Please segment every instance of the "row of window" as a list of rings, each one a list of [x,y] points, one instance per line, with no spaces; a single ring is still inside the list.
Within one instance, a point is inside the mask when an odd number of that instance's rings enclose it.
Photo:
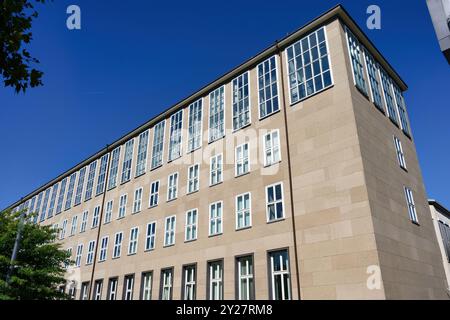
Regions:
[[[270,299],[279,300],[288,300],[292,298],[291,291],[291,280],[288,250],[268,251],[269,280]],[[254,275],[254,254],[235,257],[235,277],[236,299],[241,300],[254,300],[256,287]],[[224,300],[224,258],[207,262],[206,289],[206,297],[210,300]],[[182,288],[181,293],[181,300],[195,300],[197,296],[197,263],[182,266],[181,275]],[[112,277],[108,279],[106,295],[103,291],[103,279],[94,280],[92,300],[113,300],[120,299],[118,291],[119,277]],[[174,267],[167,267],[160,270],[159,300],[171,300],[173,296],[174,278]],[[141,273],[141,279],[139,299],[144,300],[152,300],[153,290],[153,271]],[[134,300],[135,274],[128,274],[123,277],[122,300]],[[83,282],[78,296],[80,300],[87,300],[89,296],[90,282]],[[68,290],[73,299],[77,298],[76,286],[72,283]]]

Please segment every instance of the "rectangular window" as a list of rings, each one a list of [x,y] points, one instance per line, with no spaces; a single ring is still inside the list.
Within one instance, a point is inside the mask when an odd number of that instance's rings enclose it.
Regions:
[[[87,167],[83,167],[80,171],[77,185],[75,197],[74,206],[76,206],[80,204],[81,203],[83,190],[85,177]]]
[[[101,246],[100,250],[99,261],[104,261],[107,259],[107,255],[108,245],[109,238],[110,237],[106,236],[101,239]]]
[[[94,300],[101,300],[102,291],[103,285],[103,280],[96,280],[94,283]]]
[[[125,195],[121,195],[119,201],[118,215],[118,219],[125,217],[126,213],[127,198],[127,194],[123,194]]]
[[[149,129],[139,135],[138,150],[137,158],[136,171],[135,175],[138,176],[142,175],[146,172],[147,154],[148,144],[149,134]]]
[[[174,160],[180,157],[182,152],[182,127],[183,113],[182,109],[171,116],[170,121],[170,131],[169,150],[168,161]]]
[[[273,113],[277,112],[279,109],[278,84],[277,81],[277,66],[276,57],[272,55],[272,57],[259,64],[257,68],[258,72],[258,90],[259,112],[259,117],[262,118],[266,117]]]
[[[100,207],[101,206],[97,206],[94,208],[94,212],[93,214],[91,228],[96,228],[99,224]]]
[[[121,146],[119,146],[112,151],[112,157],[109,174],[108,181],[108,190],[109,190],[115,187],[117,183],[118,170],[120,157]]]
[[[272,165],[281,161],[280,148],[280,143],[279,130],[277,129],[278,130],[273,130],[270,132],[264,135],[264,166],[268,166]]]
[[[188,266],[184,266],[183,269],[183,276],[182,274],[183,283],[182,288],[183,286],[183,292],[182,300],[195,300],[196,298],[196,266],[194,265],[190,265]]]
[[[126,275],[124,279],[123,296],[123,300],[133,300],[134,279],[134,274],[132,275]]]
[[[109,281],[108,287],[108,291],[107,300],[116,300],[117,298],[118,280],[118,278],[110,278]]]
[[[444,222],[439,220],[438,223],[440,231],[443,244],[447,257],[447,261],[450,262],[450,227],[445,223]]]
[[[121,183],[124,183],[130,180],[131,176],[131,172],[133,153],[134,143],[134,139],[130,139],[125,145],[125,153],[123,162],[121,179]]]
[[[155,248],[156,228],[156,222],[152,222],[147,224],[146,236],[145,249],[146,251],[151,250],[152,250]]]
[[[175,236],[176,220],[176,216],[170,216],[165,219],[165,231],[164,242],[164,246],[168,246],[176,244],[175,243]]]
[[[269,252],[270,275],[271,295],[271,300],[291,300],[291,286],[290,279],[289,258],[287,250],[280,250],[280,251]]]
[[[221,234],[222,232],[222,201],[221,201],[210,204],[209,217],[209,236]]]
[[[318,30],[305,37],[294,44],[287,48],[287,53],[290,97],[291,105],[322,90],[332,85],[332,78],[331,74],[329,56],[324,26]]]
[[[199,190],[199,164],[195,164],[195,165],[189,167],[188,170],[188,193],[190,193],[195,192]]]
[[[73,192],[77,173],[75,171],[70,177],[68,188],[65,205],[64,209],[67,210],[71,208],[72,202]]]
[[[410,134],[409,124],[407,119],[406,106],[404,99],[404,98],[400,89],[397,85],[393,84],[394,95],[395,97],[396,103],[400,118],[400,121],[403,132],[409,136]]]
[[[174,173],[170,175],[169,174],[168,181],[167,200],[168,202],[177,198],[178,177],[178,173]]]
[[[70,236],[71,236],[75,235],[77,228],[78,216],[73,216],[72,219],[71,225],[71,229]]]
[[[235,156],[236,160],[235,171],[235,175],[238,176],[248,173],[250,171],[249,150],[249,145],[250,144],[246,143],[236,147]]]
[[[195,102],[189,105],[189,110],[188,133],[188,152],[195,150],[201,147],[202,143],[202,104],[203,100],[201,98]]]
[[[80,296],[80,300],[87,300],[88,298],[89,286],[89,282],[83,282],[81,285]]]
[[[208,262],[208,300],[223,300],[223,260],[218,261]]]
[[[100,161],[100,166],[99,173],[97,181],[96,195],[102,194],[104,192],[105,188],[106,173],[108,164],[109,157],[109,153],[102,156],[102,157]]]
[[[86,265],[89,265],[93,263],[94,256],[95,244],[96,242],[97,241],[93,240],[88,243],[88,249],[86,261]]]
[[[400,166],[402,168],[406,170],[406,163],[404,154],[401,141],[396,137],[394,135],[394,144],[396,149],[397,159]]]
[[[68,223],[67,219],[65,219],[62,224],[62,226],[60,232],[60,240],[64,239],[65,237],[66,232],[67,228],[67,223]]]
[[[151,272],[143,272],[141,276],[141,300],[151,300],[152,294],[152,287],[153,273]]]
[[[76,267],[80,267],[81,263],[83,248],[83,244],[78,244],[76,253],[75,264]]]
[[[150,208],[158,205],[159,195],[159,184],[160,184],[159,180],[151,183],[150,189],[149,206]]]
[[[238,257],[236,260],[237,266],[236,264],[237,274],[237,289],[238,287],[237,298],[239,300],[251,300],[255,299],[255,291],[254,274],[253,255]]]
[[[35,211],[36,214],[34,218],[34,222],[36,225],[38,218],[38,217],[40,213],[40,211],[42,199],[44,192],[42,192],[38,195]]]
[[[111,222],[112,218],[113,206],[113,200],[111,200],[107,202],[106,205],[105,215],[104,222],[106,224],[110,222]]]
[[[251,197],[250,193],[246,193],[244,194],[238,195],[236,198],[236,229],[240,229],[247,228],[251,227]]]
[[[88,177],[87,182],[84,201],[87,201],[92,198],[92,193],[96,169],[97,161],[95,161],[90,164],[89,169]]]
[[[283,192],[283,186],[281,182],[277,184],[271,185],[266,187],[266,207],[267,221],[270,222],[285,218],[284,217]]]
[[[161,281],[160,296],[160,300],[171,300],[172,298],[173,277],[173,268],[169,268],[161,270]]]
[[[406,187],[404,187],[405,194],[406,198],[409,216],[411,221],[418,224],[418,219],[412,190]]]
[[[394,103],[394,99],[392,91],[392,81],[385,71],[380,67],[379,69],[381,77],[382,84],[385,103],[387,107],[388,113],[388,115],[392,122],[394,122],[398,126],[398,122],[397,115]]]
[[[50,196],[51,188],[49,188],[45,191],[44,198],[41,213],[40,221],[44,221],[46,216],[47,207],[49,198]],[[17,211],[16,209],[15,211]]]
[[[198,213],[197,209],[193,209],[186,212],[185,236],[185,241],[192,241],[197,239],[197,227]]]
[[[367,96],[367,90],[366,81],[364,75],[364,67],[363,62],[364,64],[362,49],[358,40],[347,28],[345,28],[348,42],[348,46],[351,63],[353,72],[353,76],[356,87],[360,90]]]
[[[115,234],[114,241],[113,258],[119,258],[121,254],[121,250],[123,238],[123,232],[118,232]]]
[[[225,135],[224,114],[224,85],[209,94],[210,107],[209,110],[209,141],[212,142],[221,138]]]
[[[372,96],[372,100],[377,108],[381,110],[383,113],[385,112],[383,106],[381,93],[381,89],[378,70],[379,68],[377,63],[371,54],[366,50],[364,50],[365,62],[370,85],[370,89]]]
[[[233,122],[233,130],[237,130],[245,126],[250,123],[250,111],[249,88],[249,73],[248,71],[243,74],[239,76],[232,81],[232,92]]]
[[[164,142],[165,128],[165,120],[159,122],[154,128],[153,146],[152,153],[152,157],[151,168],[153,169],[158,167],[162,165],[163,157]]]
[[[88,211],[84,211],[82,217],[82,219],[80,227],[80,233],[85,232],[87,224],[88,218]]]
[[[63,179],[61,183],[61,187],[58,198],[56,210],[56,214],[57,214],[61,213],[64,197],[67,181],[68,178],[67,177]],[[37,212],[40,205],[40,204],[38,200],[38,204],[35,210],[35,212]],[[37,199],[39,200],[39,198]]]
[[[212,186],[222,182],[222,170],[223,172],[222,154],[218,154],[210,158],[210,186]]]
[[[54,208],[56,200],[58,189],[59,187],[59,183],[57,183],[53,186],[52,190],[51,199],[50,197],[50,202],[48,210],[48,218],[52,217],[53,215]],[[28,207],[31,208],[31,207],[32,206]]]
[[[137,227],[133,227],[130,231],[129,243],[128,248],[128,255],[136,254],[137,250],[138,242],[138,238],[139,228]]]
[[[143,190],[142,188],[139,188],[135,190],[134,195],[133,209],[133,213],[137,213],[141,211],[142,196]]]

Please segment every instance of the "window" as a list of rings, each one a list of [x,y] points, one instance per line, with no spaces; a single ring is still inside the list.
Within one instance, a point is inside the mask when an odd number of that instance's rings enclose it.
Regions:
[[[238,287],[237,298],[239,300],[251,300],[255,299],[254,269],[253,262],[253,255],[239,257],[236,259],[237,267],[236,265],[237,273],[237,289]]]
[[[264,135],[264,164],[265,166],[269,166],[281,161],[280,150],[280,145],[279,130],[277,129],[278,130],[273,130],[268,133]]]
[[[149,206],[150,207],[154,207],[158,205],[159,191],[159,184],[160,184],[159,180],[151,183],[150,189]]]
[[[88,201],[92,197],[92,193],[95,175],[97,161],[95,161],[90,164],[89,169],[88,177],[87,182],[84,201]]]
[[[404,187],[405,194],[406,198],[409,216],[411,221],[418,224],[418,219],[412,190],[406,187]]]
[[[249,89],[249,72],[245,72],[245,73],[236,78],[232,82],[232,92],[233,122],[233,130],[237,130],[245,126],[250,123],[250,112]]]
[[[195,164],[195,165],[189,167],[188,170],[188,193],[192,193],[198,191],[199,189],[199,164]]]
[[[155,247],[156,227],[156,222],[152,222],[147,224],[146,236],[145,249],[147,251],[149,250],[153,250]]]
[[[71,281],[69,285],[69,291],[68,289],[69,299],[71,300],[75,300],[76,296],[76,292],[77,288],[76,287],[76,283],[75,281]]]
[[[80,267],[81,263],[83,247],[83,244],[78,244],[76,253],[75,264],[76,267]]]
[[[45,192],[44,199],[42,207],[40,221],[44,221],[45,219],[47,207],[48,202],[50,194],[51,189],[49,187]],[[16,209],[15,211],[17,211]]]
[[[36,214],[34,218],[34,223],[37,223],[38,216],[40,211],[39,212],[40,208],[43,195],[43,192],[42,192],[38,195],[35,211]]]
[[[209,234],[210,236],[217,235],[222,233],[222,201],[221,201],[214,203],[210,204],[209,228]]]
[[[106,203],[105,217],[104,222],[106,224],[110,222],[111,222],[112,218],[113,206],[113,200],[111,200]]]
[[[128,255],[131,255],[136,253],[137,252],[138,240],[138,236],[139,228],[137,227],[133,227],[130,231],[130,235],[128,249]]]
[[[64,178],[61,183],[61,187],[58,199],[56,210],[56,214],[57,214],[61,213],[62,209],[63,202],[65,190],[67,182],[67,178]],[[39,198],[38,197],[38,202],[36,208],[35,207],[35,212],[37,212],[40,206]]]
[[[92,219],[92,223],[91,228],[96,228],[99,224],[100,207],[101,206],[98,206],[94,208],[94,211]]]
[[[401,126],[404,133],[409,136],[410,133],[409,126],[407,118],[406,107],[405,103],[404,98],[401,91],[397,85],[393,84],[393,89],[398,111],[399,113]]]
[[[167,201],[169,201],[173,200],[177,198],[177,194],[178,178],[178,173],[174,173],[168,176],[168,186],[167,197]]]
[[[359,42],[356,37],[347,29],[349,28],[345,28],[348,42],[348,46],[352,67],[353,72],[353,76],[356,87],[360,90],[367,96],[367,89],[366,82],[364,77],[363,54]]]
[[[123,237],[123,232],[118,232],[117,234],[116,232],[114,239],[115,239],[114,244],[113,254],[113,258],[119,258],[121,254],[121,249]]]
[[[78,216],[73,216],[72,218],[71,227],[70,236],[71,236],[75,235],[77,228]]]
[[[108,181],[108,190],[109,190],[115,187],[117,182],[118,171],[120,156],[121,147],[119,146],[112,151],[112,157]]]
[[[171,300],[172,298],[173,277],[173,268],[169,268],[161,270],[161,281],[160,296],[160,300]]]
[[[445,252],[446,252],[447,257],[447,261],[450,262],[450,228],[447,224],[442,221],[438,220],[438,223],[442,239]]]
[[[152,272],[143,272],[141,278],[141,300],[151,300],[152,294],[152,282],[153,278],[152,276]]]
[[[96,280],[94,283],[94,300],[101,300],[102,289],[103,285],[103,280]]]
[[[163,155],[164,142],[165,126],[165,120],[159,122],[154,128],[153,146],[152,153],[152,157],[151,168],[153,169],[161,165],[162,165]]]
[[[141,211],[142,195],[143,189],[141,188],[139,188],[135,190],[134,197],[133,209],[133,213],[137,213]]]
[[[94,254],[95,246],[96,241],[94,240],[93,240],[88,243],[88,249],[86,261],[86,265],[89,265],[93,263]]]
[[[183,110],[180,110],[171,116],[170,121],[170,133],[169,150],[168,161],[175,160],[181,156],[182,148],[182,126]]]
[[[176,244],[175,243],[175,230],[176,216],[170,216],[165,219],[165,229],[164,246],[168,246]]]
[[[236,147],[236,151],[235,154],[236,160],[235,175],[238,176],[242,175],[249,172],[250,171],[249,158],[249,145],[250,144],[246,143]]]
[[[288,250],[280,250],[280,251],[269,252],[270,274],[271,298],[273,300],[291,300],[291,291],[290,276]]]
[[[80,233],[85,232],[87,224],[88,218],[88,213],[89,215],[88,211],[84,211],[82,217],[82,219],[80,227]]]
[[[400,167],[406,170],[406,163],[403,150],[401,141],[396,137],[394,135],[394,144],[396,149],[398,164],[399,162]]]
[[[89,282],[83,282],[81,285],[80,296],[80,300],[88,300],[89,290]]]
[[[134,139],[130,139],[125,145],[125,154],[123,162],[122,170],[121,183],[124,183],[130,180],[131,176],[131,170],[133,153],[134,141]]]
[[[110,278],[109,280],[108,289],[108,293],[107,300],[116,300],[117,296],[118,280],[118,278]]]
[[[71,208],[72,202],[73,193],[76,177],[76,172],[70,176],[70,178],[67,193],[66,200],[65,204],[64,209],[67,210]],[[47,194],[46,195],[47,197]]]
[[[236,229],[239,229],[251,227],[251,197],[250,193],[244,193],[246,194],[238,195],[236,198]]]
[[[107,255],[108,245],[109,238],[110,237],[106,236],[101,239],[101,246],[100,250],[99,261],[104,261],[107,259]]]
[[[185,235],[185,241],[191,241],[196,240],[197,236],[197,222],[198,218],[197,209],[193,209],[186,212],[186,216]]]
[[[149,130],[147,130],[139,135],[138,150],[137,158],[136,171],[136,176],[139,176],[145,173],[146,171],[147,154],[148,142],[149,134]]]
[[[119,219],[124,217],[126,213],[127,195],[128,194],[123,194],[125,195],[121,195],[119,201],[118,218]]]
[[[272,55],[272,57],[259,64],[257,68],[258,76],[258,90],[259,112],[259,117],[263,118],[279,110],[278,86],[277,81],[277,68],[276,57]]]
[[[103,193],[105,189],[105,185],[106,173],[109,157],[109,154],[106,154],[101,158],[100,162],[100,166],[99,173],[97,181],[96,195],[102,194]]]
[[[397,116],[394,103],[394,99],[392,91],[392,81],[386,73],[382,68],[379,68],[380,72],[383,89],[384,97],[386,106],[387,106],[388,111],[388,115],[392,122],[394,122],[397,126],[398,124]]]
[[[378,75],[378,64],[370,53],[366,50],[364,50],[364,54],[366,63],[366,67],[369,80],[370,84],[370,89],[372,96],[372,100],[377,108],[384,112],[382,100],[380,83]]]
[[[189,110],[188,133],[188,152],[195,150],[201,147],[202,143],[202,101],[204,100],[200,99],[195,102],[189,105]]]
[[[56,200],[56,198],[59,186],[59,183],[57,183],[53,186],[52,190],[52,194],[50,200],[50,202],[48,210],[48,218],[52,217],[53,215],[54,207]],[[31,207],[32,206],[28,207],[31,208]],[[30,210],[27,211],[30,212]]]
[[[132,275],[126,275],[124,279],[123,299],[124,300],[132,300],[133,298],[134,280],[134,274]]]
[[[62,224],[62,227],[60,231],[60,240],[64,239],[65,237],[67,226],[67,219],[65,219]]]
[[[208,262],[208,300],[223,300],[223,260],[218,261]]]
[[[323,27],[318,30],[305,37],[294,44],[287,48],[287,52],[290,98],[291,104],[293,104],[326,88],[332,85],[332,81],[327,43],[325,35],[325,28]]]
[[[224,114],[224,85],[209,94],[210,107],[209,110],[209,141],[211,142],[217,140],[221,138],[225,135]]]
[[[183,269],[183,284],[182,299],[185,300],[195,300],[196,298],[196,266],[194,265],[190,265],[188,266],[184,266]]]
[[[222,182],[222,154],[218,154],[210,158],[210,185],[212,186],[221,182]]]
[[[78,205],[81,203],[83,190],[84,185],[84,181],[87,167],[83,167],[80,171],[79,176],[75,197],[74,206]]]
[[[266,203],[267,221],[270,222],[285,218],[284,217],[283,198],[283,188],[282,183],[279,183],[266,187]]]

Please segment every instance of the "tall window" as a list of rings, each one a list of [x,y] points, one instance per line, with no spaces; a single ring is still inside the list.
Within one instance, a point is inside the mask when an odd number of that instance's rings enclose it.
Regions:
[[[259,64],[257,68],[258,70],[258,91],[259,111],[259,115],[261,119],[279,110],[278,86],[277,81],[277,69],[276,57],[272,55],[272,57]]]
[[[123,296],[123,300],[132,300],[133,298],[134,280],[134,274],[132,275],[126,275],[124,278]]]
[[[182,109],[171,116],[170,121],[170,132],[169,151],[168,160],[171,161],[176,159],[180,157],[182,152],[181,148],[182,144],[182,127],[183,113]]]
[[[146,236],[145,249],[146,251],[151,250],[152,250],[155,248],[156,228],[156,222],[152,222],[147,224]]]
[[[392,82],[390,78],[382,68],[380,66],[380,72],[383,89],[384,97],[385,101],[388,111],[388,115],[391,120],[392,121],[396,124],[398,124],[398,121],[396,112],[394,99],[392,89]]]
[[[149,134],[149,130],[147,130],[139,135],[138,150],[137,158],[136,171],[135,176],[139,176],[145,173],[146,169],[147,157],[148,142]]]
[[[92,223],[91,228],[96,228],[99,224],[100,208],[100,206],[96,206],[94,209],[94,211],[92,219]]]
[[[99,173],[97,181],[96,195],[102,194],[104,192],[105,186],[106,173],[109,157],[109,153],[102,156],[102,157],[100,161],[100,166]]]
[[[169,268],[161,270],[161,279],[160,298],[162,300],[171,300],[172,298],[173,277],[173,268]]]
[[[108,181],[108,190],[109,190],[115,187],[117,182],[118,171],[119,165],[120,156],[121,146],[119,146],[112,151],[112,157],[109,174]]]
[[[126,212],[127,198],[127,194],[124,194],[120,196],[119,202],[118,215],[118,219],[125,217]]]
[[[232,86],[233,94],[232,92],[233,120],[233,129],[237,130],[245,126],[250,123],[250,112],[249,89],[249,73],[248,71],[236,78],[232,82]]]
[[[164,246],[168,246],[176,244],[175,243],[175,236],[176,220],[176,216],[170,216],[165,219],[165,231],[164,242]]]
[[[238,257],[236,260],[237,266],[236,265],[237,275],[237,288],[238,286],[237,299],[240,300],[251,300],[255,299],[254,269],[253,262],[253,256],[249,255],[249,256]]]
[[[404,154],[401,141],[395,136],[394,137],[394,144],[396,149],[397,159],[399,164],[401,168],[406,169],[406,163]]]
[[[62,224],[62,226],[60,232],[60,240],[64,239],[65,237],[66,232],[67,228],[67,223],[68,223],[67,219],[65,219]]]
[[[110,222],[111,222],[112,218],[113,206],[113,200],[111,200],[107,202],[106,205],[105,215],[104,222],[106,224]]]
[[[178,173],[174,173],[170,175],[169,174],[168,181],[167,200],[168,202],[177,198],[178,179]]]
[[[378,64],[370,53],[366,50],[364,50],[364,54],[366,63],[367,72],[370,84],[370,89],[372,96],[372,100],[377,108],[384,112],[381,93],[380,81],[378,75]]]
[[[83,248],[83,244],[78,244],[76,253],[75,264],[76,267],[80,267],[81,263]]]
[[[137,189],[136,189],[134,193],[133,211],[133,213],[137,213],[141,211],[142,195],[143,191],[142,187]]]
[[[163,157],[164,140],[165,128],[165,120],[164,120],[155,125],[154,130],[153,144],[152,155],[151,168],[153,169],[162,165]]]
[[[57,214],[61,213],[64,197],[67,181],[67,177],[63,179],[61,183],[61,187],[58,198],[56,210],[56,214]],[[40,204],[38,200],[39,206],[38,204],[35,210],[37,212],[40,205]],[[39,200],[39,198],[37,199]]]
[[[197,164],[190,166],[188,169],[188,193],[191,193],[199,190],[199,164]]]
[[[150,272],[146,272],[142,273],[141,280],[141,300],[151,300],[152,292],[152,286],[153,274],[150,270]]]
[[[81,203],[83,190],[85,177],[86,171],[86,167],[83,167],[80,171],[77,185],[75,197],[74,206],[78,205]]]
[[[290,274],[288,250],[280,250],[280,251],[269,252],[270,273],[271,295],[271,299],[276,300],[291,300],[291,291]]]
[[[103,280],[96,280],[94,283],[94,300],[101,300],[102,291],[103,285]]]
[[[110,237],[106,236],[101,239],[101,246],[100,250],[99,261],[104,261],[107,259],[107,255],[108,245],[109,238]]]
[[[188,135],[189,133],[188,140],[188,152],[198,149],[202,144],[202,99],[200,99],[195,102],[189,105],[189,112]]]
[[[113,258],[119,258],[121,254],[121,250],[123,238],[123,232],[117,232],[114,237],[114,245],[113,254]]]
[[[319,91],[332,85],[332,81],[327,43],[325,35],[325,26],[305,37],[294,44],[287,48],[290,98],[291,103],[295,103]]]
[[[264,165],[267,166],[273,165],[281,160],[280,151],[280,143],[279,130],[277,129],[278,130],[273,130],[268,133],[264,135]]]
[[[401,91],[397,85],[393,84],[393,89],[398,111],[399,113],[401,126],[404,133],[408,135],[410,134],[409,124],[408,123],[405,103],[404,98]]]
[[[88,249],[86,261],[86,265],[89,265],[93,263],[94,254],[95,246],[96,241],[95,240],[91,240],[88,244]]]
[[[362,91],[363,93],[367,95],[367,89],[366,82],[364,76],[364,67],[363,63],[364,63],[362,50],[360,46],[359,42],[355,36],[351,32],[348,28],[345,28],[348,42],[348,46],[352,67],[353,72],[353,76],[355,83],[356,87]]]
[[[223,167],[222,158],[222,154],[218,154],[210,158],[210,184],[211,186],[219,183],[222,182],[222,173]]]
[[[188,266],[184,266],[183,269],[183,295],[182,299],[185,300],[195,300],[196,298],[196,266],[194,265],[190,265]]]
[[[198,216],[197,209],[193,209],[186,212],[185,236],[185,241],[192,241],[196,239],[197,237],[197,224]]]
[[[283,187],[281,182],[277,184],[271,185],[266,187],[266,207],[267,221],[270,222],[285,218],[284,217],[283,196]]]
[[[118,278],[110,278],[109,281],[108,287],[108,291],[107,300],[116,300],[117,296],[118,280]]]
[[[50,202],[48,210],[48,216],[49,218],[53,216],[53,213],[56,200],[58,190],[59,186],[59,183],[57,183],[53,186],[52,190],[52,194],[50,200]],[[30,207],[31,209],[31,206]]]
[[[89,167],[89,170],[87,182],[84,201],[88,201],[92,197],[92,193],[95,175],[97,160],[93,162],[92,162]]]
[[[250,193],[244,193],[246,194],[238,195],[236,198],[236,229],[238,229],[247,228],[251,226],[251,198]]]
[[[441,235],[442,240],[447,257],[447,261],[450,262],[450,228],[447,224],[440,220],[438,220],[438,223]]]
[[[122,170],[121,183],[124,183],[130,180],[131,176],[131,170],[133,153],[134,143],[134,139],[130,139],[125,145],[125,154],[123,162]]]
[[[221,234],[222,232],[222,201],[221,201],[210,204],[209,221],[209,236]]]
[[[88,220],[88,215],[89,215],[88,211],[84,211],[82,215],[82,218],[80,228],[80,233],[85,232],[86,230],[86,228]]]
[[[225,135],[224,116],[224,85],[209,94],[210,107],[209,110],[209,141],[211,142],[217,140],[221,138]]]
[[[418,220],[416,208],[415,204],[412,190],[410,188],[404,187],[405,194],[408,210],[409,216],[411,221],[415,223],[418,223]]]
[[[34,223],[37,223],[37,220],[40,213],[41,204],[44,192],[41,192],[38,196],[35,210],[36,216],[34,218]]]
[[[223,300],[223,260],[218,261],[208,262],[208,300]]]
[[[41,216],[40,221],[44,221],[45,219],[47,208],[49,197],[50,196],[51,188],[48,188],[45,192],[44,199],[41,212]]]
[[[236,147],[235,158],[236,158],[235,173],[236,176],[239,176],[249,172],[250,171],[249,158],[249,146],[248,142],[243,144]]]
[[[128,255],[135,254],[137,251],[138,242],[138,238],[139,228],[137,227],[133,227],[130,231],[130,235],[128,249]]]
[[[70,177],[68,188],[65,205],[64,209],[67,210],[71,208],[72,202],[73,192],[77,173],[75,171]]]
[[[150,186],[150,192],[149,203],[149,207],[154,207],[158,205],[159,191],[159,184],[160,184],[159,180],[152,182]]]
[[[89,286],[89,282],[83,282],[81,285],[80,296],[80,300],[87,300],[88,298]]]
[[[75,235],[77,228],[78,216],[76,215],[72,217],[71,227],[70,236],[71,236]]]

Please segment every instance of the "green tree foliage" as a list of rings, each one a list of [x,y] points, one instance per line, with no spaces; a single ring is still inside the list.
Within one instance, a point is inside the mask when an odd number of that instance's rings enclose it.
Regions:
[[[14,262],[14,269],[11,275],[9,283],[5,281],[10,264],[11,255],[20,222],[20,212],[13,213],[9,209],[0,213],[0,300],[23,300],[40,299],[44,300],[53,299],[67,299],[67,295],[59,291],[58,287],[64,283],[65,265],[71,263],[69,259],[69,255],[66,250],[61,249],[61,244],[56,242],[58,231],[48,226],[24,222],[22,230],[19,249],[16,260]]]

